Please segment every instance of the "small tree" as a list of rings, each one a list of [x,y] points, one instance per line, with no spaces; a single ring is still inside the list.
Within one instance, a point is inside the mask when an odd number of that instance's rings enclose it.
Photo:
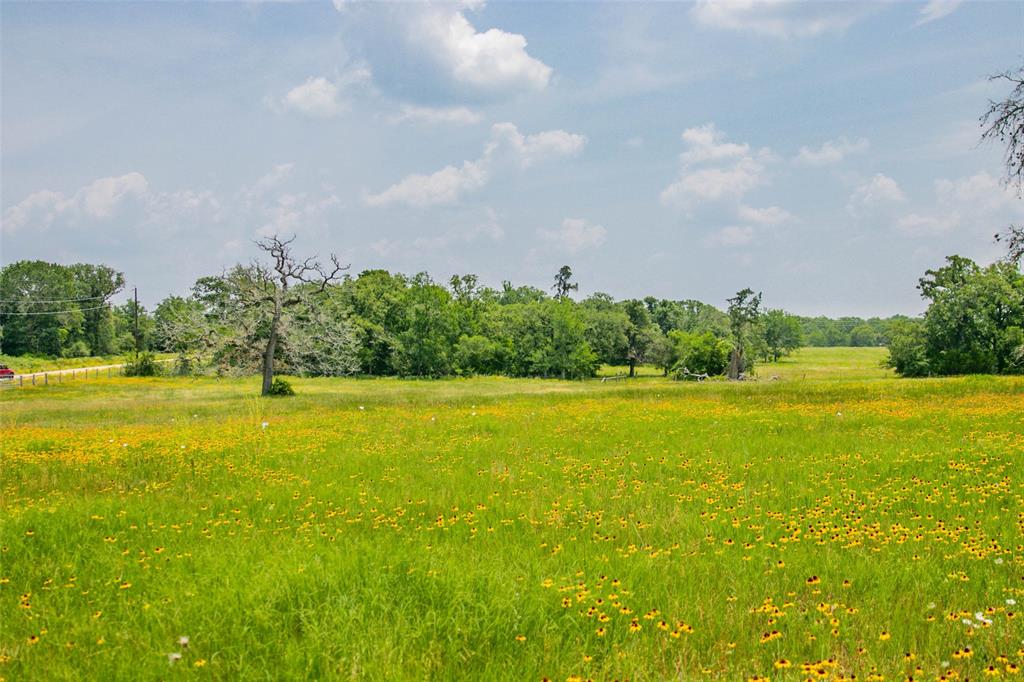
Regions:
[[[754,295],[753,289],[745,288],[737,293],[735,297],[727,299],[728,305],[727,311],[730,321],[730,330],[733,342],[733,348],[728,371],[729,379],[738,379],[746,367],[745,349],[749,330],[758,320],[760,313],[761,293]]]
[[[571,268],[567,265],[563,265],[559,270],[555,277],[555,282],[552,288],[555,294],[555,299],[567,299],[570,292],[578,290],[578,283],[571,282],[573,275]]]

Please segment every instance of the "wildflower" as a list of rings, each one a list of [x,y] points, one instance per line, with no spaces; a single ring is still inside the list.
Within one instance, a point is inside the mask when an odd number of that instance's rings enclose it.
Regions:
[[[178,652],[173,652],[167,654],[169,664],[172,665],[178,661],[182,659],[182,654]]]
[[[206,665],[207,661],[204,659],[199,659],[194,662],[194,667],[198,668],[203,667]]]
[[[522,634],[518,634],[515,638],[517,641],[522,642],[526,641],[526,636]]]
[[[178,644],[184,648],[187,648],[189,644],[189,637],[187,636],[180,636],[178,639]]]

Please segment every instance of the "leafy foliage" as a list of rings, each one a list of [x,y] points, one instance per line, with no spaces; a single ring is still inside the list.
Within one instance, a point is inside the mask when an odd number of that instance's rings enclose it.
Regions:
[[[1003,262],[982,268],[969,259],[950,255],[945,266],[936,270],[928,270],[919,283],[919,289],[930,304],[920,325],[906,325],[899,327],[890,342],[890,363],[901,375],[910,376],[979,373],[997,374],[1018,373],[1024,370],[1020,360],[1024,352],[1024,277],[1016,266]]]

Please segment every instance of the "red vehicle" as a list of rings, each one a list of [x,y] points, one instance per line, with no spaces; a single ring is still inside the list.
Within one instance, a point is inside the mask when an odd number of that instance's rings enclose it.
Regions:
[[[15,375],[15,372],[5,365],[0,365],[0,381],[12,381]]]

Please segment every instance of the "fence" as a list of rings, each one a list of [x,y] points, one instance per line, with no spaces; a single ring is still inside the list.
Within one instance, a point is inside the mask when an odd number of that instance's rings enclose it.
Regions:
[[[124,364],[108,366],[51,370],[27,374],[17,375],[8,379],[0,380],[0,389],[7,388],[21,388],[27,386],[47,386],[51,384],[61,384],[67,381],[73,381],[92,378],[97,379],[103,377],[124,376]],[[161,363],[173,362],[173,359],[165,359],[156,361]]]

